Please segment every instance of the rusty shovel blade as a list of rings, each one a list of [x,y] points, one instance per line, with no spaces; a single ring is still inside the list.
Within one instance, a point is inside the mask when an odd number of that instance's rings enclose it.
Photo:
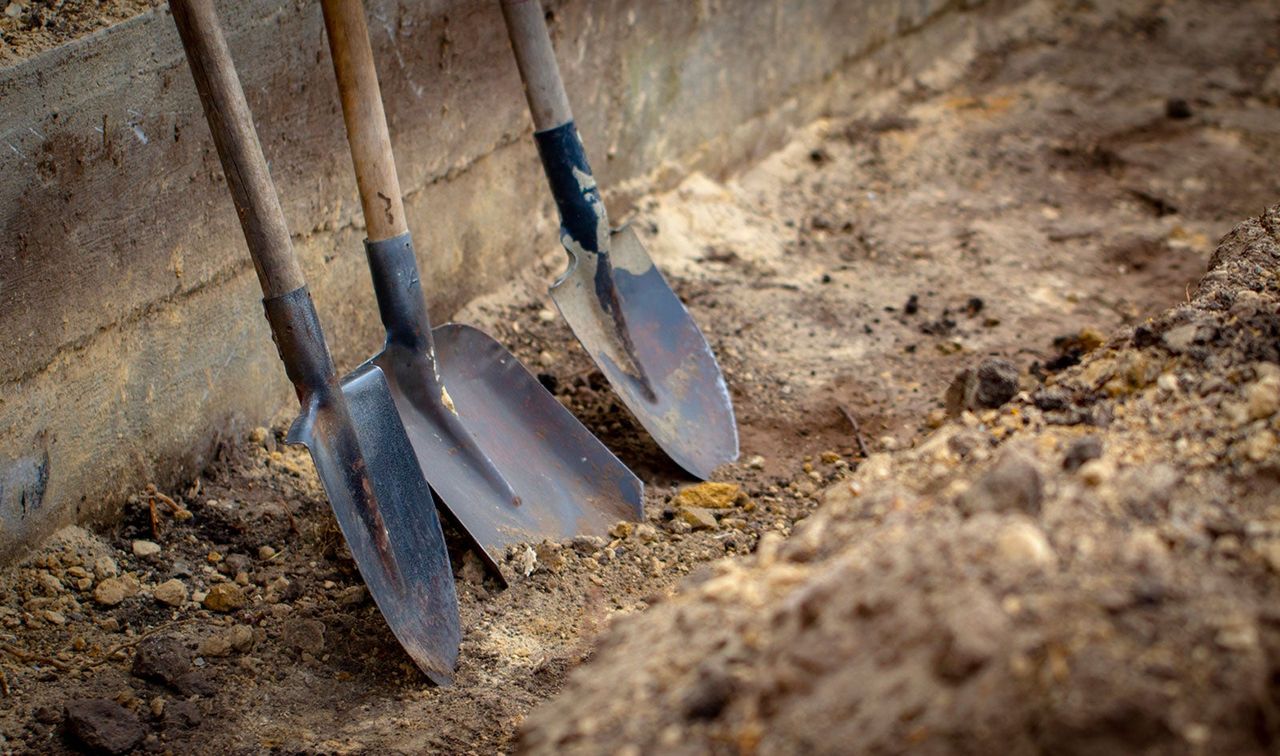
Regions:
[[[414,464],[412,451],[381,372],[375,368],[348,377],[340,387],[350,416],[347,422],[333,406],[315,402],[292,425],[288,441],[307,445],[342,532],[373,599],[399,642],[420,669],[437,685],[451,684],[461,636],[456,592],[443,533],[429,488]]]
[[[416,664],[434,682],[444,686],[451,682],[461,637],[457,597],[444,536],[431,492],[414,460],[411,444],[401,423],[386,380],[379,369],[370,365],[338,383],[308,291],[303,289],[263,301],[279,348],[300,397],[302,412],[289,429],[288,442],[307,446],[345,540],[372,596],[393,633]]]
[[[410,235],[365,244],[387,338],[383,349],[366,364],[381,368],[423,474],[463,532],[477,545],[486,564],[502,578],[503,554],[509,545],[547,540],[560,541],[584,534],[603,536],[616,521],[643,519],[642,483],[497,341],[475,328],[451,323],[431,329]]]

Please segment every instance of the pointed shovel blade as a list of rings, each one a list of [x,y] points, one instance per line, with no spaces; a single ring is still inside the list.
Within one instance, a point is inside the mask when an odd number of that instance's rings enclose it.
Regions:
[[[457,597],[444,537],[431,493],[420,471],[381,370],[369,365],[342,381],[341,396],[315,397],[291,427],[287,441],[307,446],[343,534],[366,585],[395,636],[419,668],[437,685],[450,685],[458,654],[461,634]]]
[[[730,396],[716,360],[704,336],[651,259],[629,225],[611,233],[608,254],[600,256],[570,249],[570,269],[551,287],[552,298],[577,337],[638,421],[677,464],[699,478],[707,479],[718,466],[735,460],[739,454],[738,437]],[[610,311],[615,307],[622,311],[619,319]],[[619,333],[619,323],[625,323],[625,333]]]

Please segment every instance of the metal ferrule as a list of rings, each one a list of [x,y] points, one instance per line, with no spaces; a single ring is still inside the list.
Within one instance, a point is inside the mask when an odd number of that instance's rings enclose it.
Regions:
[[[394,343],[416,350],[429,350],[431,346],[431,327],[415,255],[411,234],[407,232],[399,236],[379,241],[364,241],[381,319],[386,330],[388,343]]]
[[[303,286],[285,294],[263,300],[264,309],[281,359],[301,402],[306,404],[310,397],[336,389],[335,367],[328,349],[308,287]]]
[[[597,254],[606,249],[607,239],[600,239],[601,229],[608,229],[604,206],[599,190],[593,177],[574,120],[562,125],[534,134],[538,149],[561,219],[562,232],[586,250]]]

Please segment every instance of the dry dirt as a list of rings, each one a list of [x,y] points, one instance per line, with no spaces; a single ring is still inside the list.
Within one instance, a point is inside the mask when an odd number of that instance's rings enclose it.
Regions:
[[[1241,227],[1218,252],[1213,273],[1197,288],[1218,238],[1280,197],[1280,10],[1273,2],[1126,2],[1034,2],[1021,11],[1035,31],[1027,41],[865,98],[857,117],[816,123],[778,153],[725,182],[694,175],[675,191],[640,203],[634,222],[721,357],[738,412],[744,457],[718,474],[746,494],[695,531],[673,496],[688,484],[616,402],[542,294],[560,259],[459,314],[504,341],[647,482],[647,521],[603,539],[534,546],[533,573],[501,591],[468,553],[455,554],[465,634],[456,685],[430,688],[401,653],[357,580],[304,452],[280,446],[283,423],[226,444],[218,461],[183,492],[141,493],[113,532],[69,531],[0,580],[0,749],[73,750],[85,739],[160,752],[323,752],[668,751],[1199,751],[1274,752],[1278,730],[1280,507],[1272,492],[1280,475],[1276,215]],[[944,397],[958,371],[986,364],[953,392],[953,418]]]
[[[163,4],[164,0],[0,0],[0,66],[33,56],[47,49],[112,25],[137,15],[150,8]]]

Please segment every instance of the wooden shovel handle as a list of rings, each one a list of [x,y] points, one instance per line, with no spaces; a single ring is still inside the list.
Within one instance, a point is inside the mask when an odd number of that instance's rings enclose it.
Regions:
[[[537,132],[549,130],[574,120],[556,59],[553,45],[546,24],[540,0],[502,0],[501,4],[511,44],[523,82],[526,95]]]
[[[305,285],[305,279],[293,249],[287,227],[236,71],[211,0],[170,0],[170,5],[240,221],[265,297],[270,298],[290,292]]]
[[[338,85],[344,118],[369,240],[375,242],[400,236],[408,230],[366,22],[362,0],[321,0],[332,60]]]

